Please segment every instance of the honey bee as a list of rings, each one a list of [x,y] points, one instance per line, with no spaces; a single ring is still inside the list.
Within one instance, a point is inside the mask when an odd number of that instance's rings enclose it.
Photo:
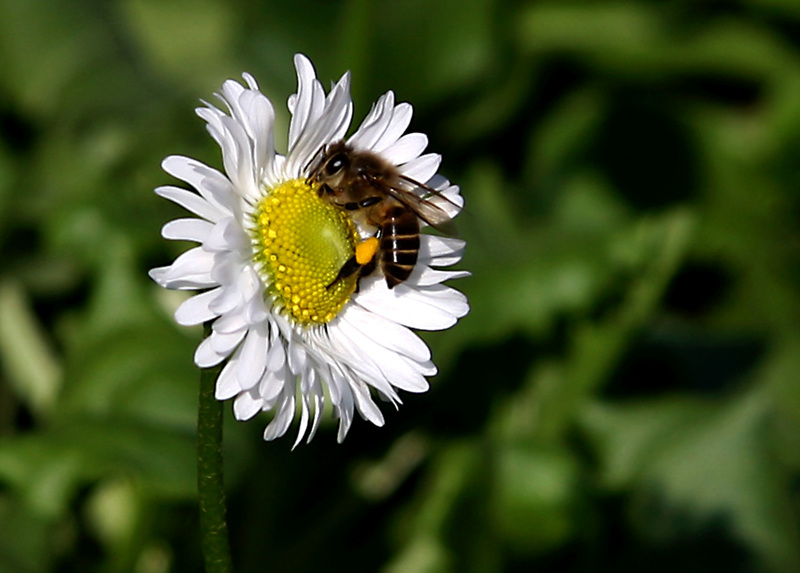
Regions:
[[[374,152],[355,149],[342,140],[323,147],[311,165],[308,178],[309,184],[318,185],[318,194],[337,206],[352,212],[354,219],[363,226],[376,229],[375,236],[357,246],[355,255],[345,263],[329,287],[357,272],[362,276],[370,275],[378,261],[389,289],[407,280],[417,262],[420,246],[420,220],[447,233],[445,226],[451,218],[447,211],[429,200],[431,196],[441,197],[450,204],[438,191],[401,174],[397,168]],[[421,189],[424,193],[419,195],[416,189]]]

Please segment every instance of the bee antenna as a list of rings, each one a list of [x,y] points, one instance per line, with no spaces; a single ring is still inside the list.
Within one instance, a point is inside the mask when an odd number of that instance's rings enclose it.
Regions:
[[[327,151],[328,148],[328,144],[323,144],[316,152],[305,166],[304,165],[303,171],[310,174],[314,170],[321,159]],[[311,169],[313,165],[314,169]]]

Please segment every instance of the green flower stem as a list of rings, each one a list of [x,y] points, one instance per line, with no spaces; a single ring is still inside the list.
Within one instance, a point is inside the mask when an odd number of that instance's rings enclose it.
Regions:
[[[227,532],[223,466],[222,443],[223,429],[222,425],[223,415],[223,404],[214,397],[215,385],[221,366],[201,370],[197,432],[198,484],[201,540],[205,564],[206,573],[229,573],[233,571]],[[211,330],[206,326],[206,336]]]

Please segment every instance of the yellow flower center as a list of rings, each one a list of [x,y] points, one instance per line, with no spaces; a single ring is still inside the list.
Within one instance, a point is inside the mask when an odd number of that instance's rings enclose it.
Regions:
[[[282,183],[272,189],[256,208],[253,233],[256,251],[255,256],[268,279],[269,290],[276,304],[285,309],[294,321],[304,326],[322,325],[332,320],[342,309],[356,289],[358,279],[357,274],[336,281],[340,269],[354,254],[358,236],[357,229],[347,213],[319,197],[316,190],[301,178]]]

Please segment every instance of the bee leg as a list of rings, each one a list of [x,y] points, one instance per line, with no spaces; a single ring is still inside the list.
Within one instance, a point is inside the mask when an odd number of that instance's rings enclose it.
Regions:
[[[343,266],[340,269],[335,279],[331,283],[326,286],[326,290],[332,287],[338,282],[347,278],[360,270],[362,266],[357,261],[355,255],[345,262]]]
[[[367,208],[376,204],[382,201],[382,197],[370,197],[363,200],[358,203],[359,208]]]
[[[340,280],[347,278],[357,272],[362,276],[369,273],[363,273],[368,266],[370,268],[369,272],[373,270],[375,265],[374,260],[379,247],[379,240],[375,237],[371,237],[356,245],[355,254],[342,266],[334,280],[325,288],[329,289]]]
[[[383,199],[380,197],[370,197],[358,202],[353,201],[345,203],[334,203],[338,206],[350,211],[353,211],[372,206],[380,202]]]
[[[374,258],[366,264],[361,267],[359,271],[359,278],[370,275],[374,271],[376,267],[376,259]],[[360,280],[357,282],[355,291],[356,293],[360,291]]]

